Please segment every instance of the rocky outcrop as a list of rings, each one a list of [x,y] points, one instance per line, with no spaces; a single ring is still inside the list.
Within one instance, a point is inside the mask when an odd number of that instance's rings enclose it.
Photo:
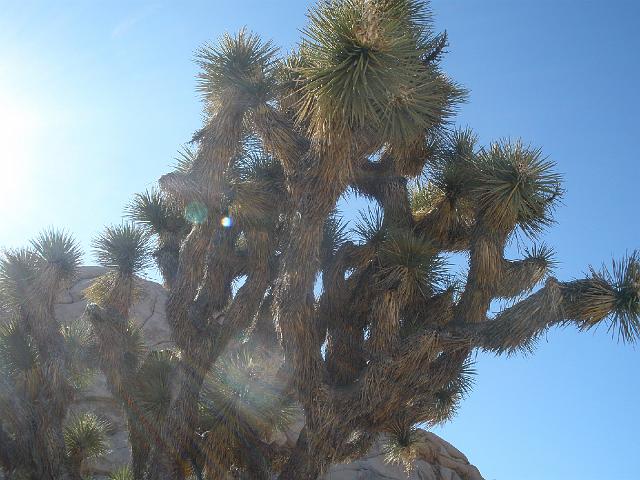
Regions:
[[[479,472],[460,451],[433,433],[418,430],[417,459],[408,472],[400,465],[386,463],[383,438],[379,438],[367,455],[350,463],[333,465],[321,480],[483,480]],[[124,420],[119,407],[108,392],[104,376],[98,373],[90,387],[84,391],[74,409],[94,412],[108,419],[113,426],[111,433],[111,454],[89,465],[90,473],[94,475],[105,474],[118,466],[129,462],[130,456]],[[167,294],[162,286],[154,282],[141,280],[142,294],[133,310],[132,318],[143,330],[146,343],[149,349],[163,349],[172,347],[170,330],[166,320],[165,309]],[[83,293],[94,279],[106,271],[100,267],[82,267],[75,283],[62,296],[55,309],[56,317],[62,322],[70,322],[83,316],[86,304]],[[294,445],[304,421],[294,422],[289,430],[272,439],[278,443]]]
[[[471,464],[465,455],[453,446],[435,434],[418,428],[414,436],[415,442],[416,460],[408,471],[403,465],[386,463],[385,458],[387,453],[384,436],[380,436],[366,455],[349,463],[337,464],[330,467],[328,471],[320,480],[484,480],[477,468]],[[304,418],[301,412],[285,432],[276,433],[270,441],[280,446],[294,447],[300,432],[304,425]]]
[[[379,439],[364,457],[349,463],[335,465],[323,476],[322,480],[484,480],[477,468],[470,464],[466,456],[450,444],[433,433],[418,429],[417,435],[418,439],[416,447],[418,451],[417,459],[408,471],[402,465],[385,463],[385,451],[383,439]]]

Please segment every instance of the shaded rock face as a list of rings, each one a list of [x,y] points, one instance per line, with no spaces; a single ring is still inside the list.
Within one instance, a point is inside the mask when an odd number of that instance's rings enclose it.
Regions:
[[[413,463],[412,468],[408,471],[401,465],[386,463],[383,443],[380,438],[365,456],[350,463],[333,465],[327,473],[323,476],[321,480],[484,480],[477,468],[470,464],[466,456],[450,444],[436,435],[430,432],[419,430],[417,434],[420,439],[418,443],[418,459]]]
[[[400,465],[386,463],[382,438],[377,441],[366,456],[350,463],[333,465],[320,480],[483,480],[482,476],[460,451],[433,433],[420,430],[418,434],[418,458],[409,473]],[[111,452],[105,457],[90,463],[85,474],[104,475],[121,465],[127,464],[130,460],[130,454],[125,423],[120,407],[109,393],[104,376],[100,373],[95,376],[92,384],[83,392],[73,409],[77,411],[90,411],[109,420],[113,426],[110,436]],[[165,308],[167,293],[162,286],[154,282],[141,280],[142,294],[132,311],[132,320],[142,328],[147,346],[150,350],[172,348],[171,333],[166,320]],[[61,297],[55,308],[56,317],[63,323],[72,321],[82,316],[87,305],[82,292],[99,276],[107,271],[101,267],[82,267],[74,284]],[[293,423],[287,432],[279,434],[272,440],[281,445],[294,446],[304,421],[301,413],[298,421]]]

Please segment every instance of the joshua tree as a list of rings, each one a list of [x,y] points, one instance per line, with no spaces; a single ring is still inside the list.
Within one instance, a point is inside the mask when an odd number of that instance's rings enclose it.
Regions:
[[[94,418],[80,415],[69,417],[67,413],[76,393],[86,382],[90,373],[86,359],[89,336],[79,323],[60,325],[54,316],[53,307],[57,295],[73,277],[80,257],[80,251],[74,241],[66,234],[54,231],[46,231],[32,242],[31,248],[6,252],[0,262],[0,296],[2,306],[0,312],[0,468],[17,478],[42,479],[79,479],[82,460],[100,454],[104,438],[103,424]]]
[[[147,265],[147,233],[128,224],[107,229],[94,243],[99,262],[109,268],[108,272],[97,279],[85,293],[89,303],[86,316],[93,328],[98,363],[107,380],[107,384],[113,396],[121,402],[124,408],[132,452],[132,471],[137,478],[142,477],[149,450],[150,422],[145,429],[145,416],[137,406],[136,395],[141,391],[138,387],[145,347],[140,330],[130,321],[130,310],[135,300],[137,292],[134,275]]]
[[[482,148],[471,131],[452,127],[451,118],[466,92],[438,68],[448,39],[433,32],[426,3],[418,0],[328,0],[311,8],[298,50],[282,58],[272,44],[244,30],[198,50],[199,88],[203,100],[204,124],[181,155],[175,170],[159,179],[159,190],[138,194],[126,212],[135,225],[110,228],[96,242],[100,262],[111,270],[88,291],[88,317],[93,325],[99,361],[114,394],[126,409],[132,445],[134,477],[150,479],[213,478],[315,479],[328,464],[364,454],[381,432],[390,440],[389,460],[411,462],[415,424],[435,425],[449,419],[470,387],[471,355],[476,349],[502,354],[531,350],[549,326],[573,324],[583,331],[604,323],[627,343],[640,337],[640,258],[634,253],[581,279],[564,282],[552,277],[553,251],[535,242],[538,234],[553,223],[552,212],[562,194],[562,179],[540,150],[517,141],[498,141]],[[167,313],[177,351],[149,359],[157,376],[142,374],[145,352],[135,351],[128,315],[135,296],[135,275],[145,266],[147,237],[154,240],[153,255],[169,294]],[[304,411],[305,424],[294,449],[275,449],[265,440],[269,431],[286,422],[288,408],[294,400]],[[362,195],[377,205],[352,230],[346,227],[335,209],[341,195]],[[467,278],[453,282],[445,259],[452,252],[468,253]],[[505,259],[505,247],[518,231],[532,242],[523,259]],[[493,300],[512,300],[499,314],[489,314]],[[150,377],[160,379],[146,390],[137,386]]]
[[[183,352],[180,382],[162,433],[174,452],[156,448],[149,478],[173,478],[192,447],[198,393],[206,372],[233,337],[248,327],[267,302],[272,316],[256,317],[274,327],[286,358],[282,372],[305,412],[306,426],[280,474],[281,478],[314,478],[328,462],[341,460],[366,450],[373,435],[386,431],[403,435],[418,423],[436,423],[447,418],[468,386],[469,356],[474,348],[506,353],[530,348],[540,333],[553,324],[572,322],[585,329],[605,320],[618,328],[625,341],[638,336],[638,262],[635,254],[614,265],[613,272],[593,272],[590,278],[564,283],[547,276],[553,262],[550,248],[535,245],[523,260],[505,260],[504,247],[517,229],[532,238],[552,222],[551,213],[562,192],[561,178],[540,151],[517,142],[499,142],[480,149],[472,132],[452,130],[447,122],[465,92],[437,68],[447,37],[433,34],[425,4],[418,1],[351,1],[321,2],[311,10],[299,49],[287,58],[279,59],[272,45],[245,31],[223,38],[218,46],[204,46],[198,54],[205,123],[193,138],[194,152],[185,154],[176,171],[163,176],[154,208],[141,196],[133,219],[147,223],[159,236],[157,255],[170,294],[168,313],[178,348]],[[359,243],[349,240],[334,211],[338,198],[349,190],[376,201],[380,211],[358,225]],[[468,278],[458,287],[446,283],[443,253],[469,252]],[[517,298],[519,302],[488,319],[489,304],[496,298]],[[192,227],[169,228],[169,210],[185,211]],[[233,296],[232,283],[240,275],[247,275],[242,287]],[[314,286],[321,272],[323,289],[315,301]],[[545,286],[527,298],[522,297],[546,278]]]
[[[64,430],[64,437],[67,451],[70,474],[73,480],[84,480],[82,465],[85,460],[104,456],[109,450],[107,437],[107,433],[111,427],[108,421],[100,418],[95,414],[87,412],[82,412],[84,413],[71,415]]]

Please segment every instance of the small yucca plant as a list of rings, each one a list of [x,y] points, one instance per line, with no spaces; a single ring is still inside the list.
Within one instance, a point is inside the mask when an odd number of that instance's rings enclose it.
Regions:
[[[114,471],[109,474],[108,479],[111,480],[135,480],[133,475],[131,471],[128,466],[123,466]]]
[[[418,453],[416,446],[417,440],[415,428],[409,425],[404,424],[401,419],[393,424],[382,445],[382,450],[384,453],[384,461],[387,463],[401,465],[408,476],[414,468],[414,463],[417,459]]]
[[[110,424],[107,420],[99,418],[96,414],[89,412],[84,412],[73,414],[67,422],[64,429],[64,439],[68,457],[71,463],[71,468],[79,479],[82,472],[82,465],[84,461],[105,456],[109,451],[109,447],[108,434],[111,428]]]

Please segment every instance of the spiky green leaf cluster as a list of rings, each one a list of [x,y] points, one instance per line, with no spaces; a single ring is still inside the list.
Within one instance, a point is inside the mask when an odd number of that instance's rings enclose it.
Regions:
[[[178,155],[175,159],[174,169],[176,172],[185,174],[189,172],[194,164],[197,158],[197,154],[196,150],[192,148],[187,144],[178,151]]]
[[[557,263],[555,256],[555,252],[553,248],[548,245],[544,243],[536,244],[529,247],[525,248],[524,252],[525,254],[525,259],[534,260],[539,262],[545,265],[545,267],[548,271],[552,271],[556,267]]]
[[[108,421],[99,417],[93,413],[87,412],[83,412],[72,416],[64,427],[64,439],[68,455],[72,458],[87,459],[100,457],[106,455],[109,451],[108,432],[111,427]]]
[[[92,350],[94,338],[91,326],[83,317],[72,321],[62,326],[62,332],[65,343],[65,360],[67,373],[72,384],[75,388],[80,389],[87,387],[93,378],[95,373],[94,365],[95,361],[92,354]]]
[[[478,205],[483,219],[490,227],[509,232],[516,225],[526,234],[535,236],[552,223],[551,213],[562,192],[560,175],[554,171],[555,163],[544,158],[540,150],[531,148],[520,142],[501,141],[492,143],[490,147],[479,154],[477,158],[477,173],[472,194]]]
[[[585,328],[590,328],[598,323],[603,317],[608,322],[609,330],[624,342],[634,343],[640,340],[640,254],[636,250],[619,261],[613,261],[611,267],[604,266],[599,270],[591,269],[591,280],[579,284],[581,301],[579,307],[580,315],[586,320]]]
[[[407,300],[417,295],[427,298],[436,290],[443,278],[445,265],[434,247],[428,240],[409,231],[392,232],[383,244],[379,254],[380,268],[378,275],[378,281],[383,288],[397,289]]]
[[[245,228],[250,229],[271,230],[276,226],[279,219],[279,211],[276,207],[284,202],[285,197],[284,176],[281,164],[274,158],[257,147],[247,151],[233,163],[229,173],[230,186],[231,190],[229,194],[230,198],[229,215],[233,221]]]
[[[427,214],[434,208],[444,206],[445,201],[450,214],[460,219],[470,220],[473,216],[471,203],[468,198],[470,187],[475,176],[476,135],[469,129],[457,129],[439,138],[436,152],[429,161],[427,171],[427,183],[418,182],[412,190],[410,199],[413,213],[419,215]]]
[[[53,229],[47,229],[39,234],[37,238],[31,241],[31,246],[48,268],[52,269],[59,280],[68,282],[74,278],[82,256],[82,252],[77,242],[67,233]]]
[[[137,367],[142,359],[144,358],[147,351],[147,347],[144,338],[142,328],[130,320],[125,331],[123,346],[124,360],[123,364],[129,369],[133,369]]]
[[[398,421],[393,423],[382,444],[382,450],[384,453],[384,461],[390,464],[394,464],[402,466],[406,473],[410,474],[418,455],[417,444],[419,440],[417,436],[417,429],[410,424],[402,421]]]
[[[338,212],[334,212],[333,214],[328,216],[323,227],[323,236],[320,248],[320,256],[323,263],[332,258],[336,253],[338,249],[347,239],[347,225],[342,220]]]
[[[112,269],[125,276],[130,276],[141,272],[150,265],[149,248],[149,234],[142,228],[132,224],[128,223],[109,227],[93,241],[94,252],[100,265]]]
[[[427,185],[416,189],[412,197],[412,207],[415,214],[426,213],[438,206],[446,206],[452,226],[458,222],[467,223],[479,214],[485,227],[508,233],[518,226],[525,234],[535,237],[552,223],[552,212],[563,192],[561,184],[562,178],[555,170],[555,163],[542,157],[541,151],[527,146],[520,142],[501,141],[492,143],[489,148],[476,151],[477,136],[469,129],[455,131],[445,137],[438,150],[438,154],[431,160],[428,169],[429,177]],[[441,207],[441,214],[445,214],[445,209]]]
[[[32,295],[32,285],[38,275],[39,263],[37,255],[32,251],[28,249],[20,249],[5,252],[0,259],[0,286],[1,298],[4,304],[9,308],[28,302]]]
[[[168,201],[160,191],[153,189],[135,195],[134,199],[127,208],[126,212],[128,217],[132,220],[149,228],[151,232],[161,235],[166,233],[171,234],[176,234],[185,230],[187,223],[181,213],[181,211]]]
[[[438,124],[451,113],[452,106],[462,92],[432,66],[425,65],[422,59],[431,34],[428,26],[425,2],[406,0],[397,1],[327,0],[319,3],[308,12],[309,23],[303,32],[305,38],[299,52],[303,59],[299,68],[302,98],[299,111],[300,118],[309,124],[313,137],[336,142],[346,131],[369,130],[380,136],[382,140],[401,150],[422,142],[426,130]]]
[[[38,365],[39,357],[38,352],[31,337],[20,327],[19,323],[15,321],[0,326],[0,369],[6,374],[12,376],[25,375],[32,371]]]
[[[31,242],[32,248],[23,248],[4,252],[0,257],[0,301],[4,308],[13,308],[20,305],[24,306],[36,300],[32,297],[38,293],[48,293],[51,299],[61,287],[72,280],[76,273],[82,254],[75,240],[66,233],[52,229],[44,230],[36,239]]]
[[[468,129],[457,129],[444,136],[437,149],[437,154],[431,160],[429,165],[430,181],[451,200],[460,199],[468,192],[470,182],[475,175],[474,166],[476,151],[477,136],[473,131]]]
[[[273,92],[274,82],[274,65],[276,49],[271,42],[263,42],[258,36],[243,29],[234,36],[225,34],[216,46],[210,45],[203,46],[196,54],[196,60],[201,69],[198,78],[198,89],[202,94],[204,99],[214,110],[224,103],[248,107],[252,107],[269,100]]]
[[[111,480],[134,480],[133,474],[128,466],[123,466],[114,471],[109,474],[108,479]]]
[[[386,230],[384,226],[384,214],[382,209],[378,208],[373,209],[369,208],[365,211],[360,212],[360,217],[354,227],[354,232],[356,236],[362,243],[377,247],[381,246],[386,237]]]
[[[605,276],[614,287],[616,292],[616,301],[613,314],[613,323],[617,329],[620,336],[627,341],[634,341],[640,339],[640,253],[635,251],[619,262],[613,261],[610,273],[607,270]]]
[[[147,354],[147,347],[144,340],[142,329],[131,320],[123,328],[117,325],[110,323],[101,326],[104,328],[114,329],[118,337],[118,349],[114,348],[114,345],[95,342],[91,345],[98,360],[102,365],[103,370],[113,371],[115,365],[122,365],[129,371],[136,370]]]
[[[472,390],[475,380],[476,371],[474,367],[474,362],[470,360],[466,360],[457,375],[446,385],[442,388],[436,391],[433,396],[433,401],[428,408],[428,412],[425,413],[425,418],[430,418],[429,425],[434,426],[449,421],[455,416],[458,407],[460,403]]]
[[[299,51],[304,50],[304,43],[299,49],[292,52],[278,63],[275,72],[276,78],[278,82],[279,98],[279,105],[284,111],[293,112],[297,109],[301,100],[301,91],[300,87],[303,80],[301,73],[301,69],[305,66],[305,60]]]
[[[160,422],[165,416],[171,404],[171,383],[177,364],[177,356],[169,350],[151,351],[141,364],[136,376],[138,380],[136,384],[136,390],[131,393],[135,399],[137,407],[143,412],[147,421],[156,422]]]
[[[546,275],[552,274],[558,264],[558,262],[555,257],[556,253],[552,247],[544,243],[538,243],[524,249],[524,261],[528,261],[536,263],[544,273]]]

